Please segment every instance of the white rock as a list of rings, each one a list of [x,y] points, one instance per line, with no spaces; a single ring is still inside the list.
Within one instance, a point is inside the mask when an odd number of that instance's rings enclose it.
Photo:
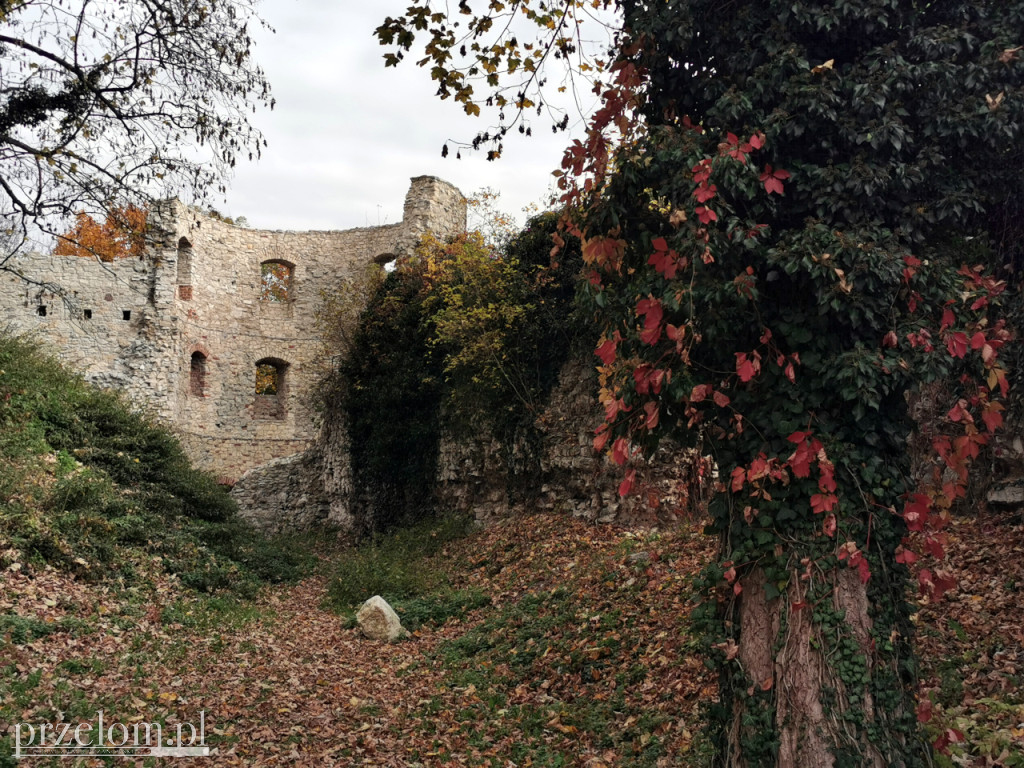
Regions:
[[[399,617],[387,602],[380,595],[375,595],[362,604],[356,614],[357,623],[365,636],[371,639],[394,642],[410,634],[401,625]]]

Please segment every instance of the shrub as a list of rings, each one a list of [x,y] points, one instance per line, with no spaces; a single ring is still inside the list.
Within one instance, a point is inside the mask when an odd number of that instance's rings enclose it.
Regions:
[[[117,394],[96,390],[24,341],[0,336],[0,490],[5,500],[0,508],[0,532],[27,556],[90,578],[113,575],[127,582],[135,578],[137,560],[157,556],[169,572],[179,574],[187,586],[206,591],[229,589],[252,593],[260,582],[297,578],[302,560],[261,536],[237,517],[236,504],[210,474],[194,469],[174,435],[147,417],[136,412]]]

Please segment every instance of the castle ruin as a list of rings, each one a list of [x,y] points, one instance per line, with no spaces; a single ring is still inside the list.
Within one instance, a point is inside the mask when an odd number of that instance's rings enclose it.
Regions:
[[[175,429],[195,463],[230,484],[250,468],[305,450],[315,436],[311,391],[324,372],[328,359],[314,320],[324,295],[361,276],[371,262],[383,263],[410,253],[427,230],[443,238],[466,230],[466,200],[457,188],[433,176],[412,178],[401,223],[340,231],[291,232],[254,230],[234,226],[191,209],[174,200],[162,203],[149,213],[149,252],[140,260],[126,259],[105,263],[93,259],[30,253],[8,263],[17,274],[0,274],[0,330],[39,338],[57,351],[58,356],[99,386],[118,389]]]

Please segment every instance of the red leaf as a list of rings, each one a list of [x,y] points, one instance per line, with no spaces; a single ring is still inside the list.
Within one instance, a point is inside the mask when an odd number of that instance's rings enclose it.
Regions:
[[[870,579],[870,567],[866,558],[862,557],[855,563],[858,570],[858,577],[863,584],[867,584]],[[851,565],[853,565],[853,561],[851,559]]]
[[[838,497],[834,494],[812,494],[810,501],[812,510],[815,514],[819,514],[823,512],[831,512],[838,502]]]
[[[716,391],[713,395],[714,402],[720,407],[724,408],[730,404],[730,398],[720,391]]]
[[[650,364],[644,364],[633,370],[633,375],[637,392],[642,395],[646,395],[650,393],[652,382],[652,374],[654,370]]]
[[[922,594],[928,595],[933,600],[939,600],[945,592],[955,587],[957,582],[948,574],[942,571],[937,571],[934,573],[928,569],[922,569],[918,576],[919,584],[919,588]]]
[[[941,599],[944,593],[956,587],[956,579],[949,574],[941,570],[937,570],[933,576],[934,588],[932,597],[935,601]]]
[[[903,547],[902,545],[896,548],[895,558],[896,562],[902,564],[911,565],[919,559],[914,552]]]
[[[765,166],[764,172],[760,174],[759,179],[764,185],[768,194],[775,193],[783,196],[784,192],[782,181],[790,177],[789,172],[783,169],[773,169],[770,164]]]
[[[611,339],[608,339],[595,350],[595,354],[600,358],[605,365],[609,365],[613,363],[616,357],[616,349],[617,345],[615,341]]]
[[[802,443],[788,459],[788,463],[797,478],[805,478],[809,477],[810,471],[810,465],[813,458],[813,454],[806,444]]]
[[[732,470],[731,477],[731,489],[734,493],[742,490],[746,476],[746,471],[741,467],[737,467]]]
[[[650,297],[639,301],[636,308],[636,316],[644,318],[644,329],[640,335],[640,339],[645,343],[652,345],[656,344],[661,335],[661,324],[663,316],[663,308],[661,302],[657,299]]]
[[[943,313],[940,328],[940,333],[955,324],[955,317],[952,311],[946,308]]]
[[[620,411],[624,412],[628,412],[630,409],[626,407],[622,399],[620,398],[610,398],[605,404],[605,421],[611,423],[614,421]]]
[[[644,410],[646,415],[644,425],[649,431],[655,429],[659,422],[659,407],[657,403],[652,401],[650,401],[644,404]]]
[[[759,132],[752,135],[749,140],[749,143],[752,149],[758,150],[764,146],[765,135]]]
[[[606,423],[598,429],[593,441],[593,447],[596,452],[601,452],[607,443],[611,433]]]
[[[964,358],[968,349],[968,339],[965,333],[961,332],[957,332],[947,337],[947,348],[951,355],[957,358]]]
[[[970,344],[972,350],[980,350],[986,343],[986,338],[983,332],[978,331],[971,337]]]
[[[823,523],[823,530],[828,537],[834,537],[837,527],[837,523],[835,515],[830,513],[828,514]]]
[[[624,497],[630,493],[634,485],[636,472],[634,468],[627,471],[625,478],[619,486],[618,491],[619,496]]]
[[[701,401],[705,400],[708,394],[712,389],[710,385],[704,384],[696,385],[692,390],[689,398],[691,403],[701,402]]]
[[[756,368],[754,364],[748,357],[746,353],[735,353],[736,357],[736,371],[741,381],[745,383],[750,381],[756,375]]]
[[[925,521],[930,513],[930,500],[925,494],[913,494],[905,506],[903,514],[904,519],[909,530],[914,531],[919,531],[923,530]]]
[[[959,422],[964,417],[965,413],[961,406],[960,401],[951,408],[947,414],[947,417],[954,422]]]
[[[695,183],[700,184],[705,183],[710,179],[711,171],[711,162],[710,158],[706,158],[691,169]]]
[[[695,212],[702,223],[706,225],[718,219],[716,212],[711,208],[703,206],[699,206],[695,208]]]
[[[717,193],[717,187],[713,184],[703,184],[694,190],[693,194],[697,201],[703,204],[714,198]]]
[[[664,237],[659,237],[652,240],[652,245],[656,251],[668,251],[668,246],[667,242]]]
[[[675,251],[669,250],[670,251],[657,250],[648,258],[648,264],[654,267],[656,271],[663,275],[665,278],[670,280],[675,278],[679,266],[678,255]]]
[[[918,722],[923,723],[929,722],[932,716],[932,702],[928,697],[924,697],[917,703],[916,714]]]
[[[627,440],[623,437],[619,437],[614,441],[612,452],[612,458],[615,463],[621,466],[625,464],[629,456],[629,448]]]
[[[1003,407],[997,403],[990,403],[982,413],[982,418],[989,432],[993,432],[1003,424],[1003,419],[1002,415],[999,411]]]
[[[930,536],[925,538],[924,544],[930,555],[938,560],[944,559],[945,555],[944,547],[945,537],[943,533],[933,537]]]

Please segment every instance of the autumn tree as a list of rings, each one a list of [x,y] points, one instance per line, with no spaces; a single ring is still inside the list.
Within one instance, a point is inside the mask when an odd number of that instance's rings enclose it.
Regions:
[[[237,160],[258,154],[264,139],[249,121],[256,104],[271,102],[268,83],[251,58],[251,25],[261,23],[250,0],[214,0],[199,5],[185,0],[136,0],[122,3],[60,2],[53,0],[19,0],[0,3],[0,229],[6,235],[0,264],[41,234],[63,234],[73,214],[83,212],[100,220],[130,204],[146,210],[154,199],[175,195],[195,197],[199,201],[222,184]]]
[[[1016,258],[1011,213],[1020,208],[1024,2],[888,0],[649,3],[621,0],[622,27],[590,131],[565,154],[561,184],[575,211],[565,223],[583,238],[590,311],[604,334],[598,347],[605,421],[594,443],[625,469],[621,492],[632,492],[631,458],[668,434],[685,443],[703,435],[725,481],[711,508],[722,556],[708,569],[705,626],[713,659],[723,674],[718,759],[725,766],[924,766],[928,749],[915,727],[928,713],[914,702],[914,669],[907,606],[907,564],[926,553],[941,560],[944,526],[976,454],[999,423],[1008,381],[999,356],[1011,333],[990,313],[1004,287],[974,262],[1000,267]],[[477,49],[452,33],[453,21],[432,22],[426,60],[442,87],[491,57],[495,80],[528,50],[511,40]],[[942,420],[926,438],[935,453],[934,472],[911,476],[906,442],[914,430],[906,400],[923,382],[946,381]],[[516,11],[548,13],[558,29],[572,28],[582,3],[511,3]],[[508,4],[459,4],[474,40]],[[933,599],[952,586],[938,565],[921,570],[920,589]],[[562,43],[546,21],[530,50],[559,51]],[[441,88],[441,94],[483,102],[480,94]],[[394,40],[409,47],[416,25]]]
[[[96,258],[107,263],[124,258],[141,258],[144,254],[146,245],[145,234],[147,215],[145,210],[130,205],[125,207],[118,207],[109,212],[102,225],[87,213],[79,213],[72,228],[58,237],[54,251],[54,255]]]

